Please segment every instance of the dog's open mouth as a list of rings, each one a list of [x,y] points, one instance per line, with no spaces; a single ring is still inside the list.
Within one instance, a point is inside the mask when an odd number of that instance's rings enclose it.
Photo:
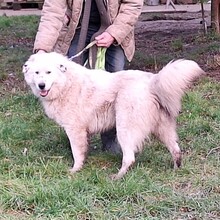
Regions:
[[[48,95],[49,91],[50,90],[42,90],[41,89],[40,94],[42,97],[46,97]]]

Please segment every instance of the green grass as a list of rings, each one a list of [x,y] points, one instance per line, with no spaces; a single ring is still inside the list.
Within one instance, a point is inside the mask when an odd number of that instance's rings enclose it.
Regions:
[[[1,35],[0,40],[0,57],[1,61],[0,70],[0,80],[7,78],[7,74],[15,74],[21,77],[21,67],[28,56],[31,52],[33,46],[33,42],[36,32],[37,26],[39,21],[39,17],[35,16],[28,16],[8,17],[0,17],[0,31]]]
[[[116,181],[109,180],[109,175],[117,171],[120,166],[121,160],[120,156],[111,155],[100,151],[100,141],[97,135],[92,141],[92,146],[96,145],[97,149],[92,147],[84,167],[82,171],[73,176],[69,176],[68,170],[72,163],[72,156],[67,138],[63,130],[45,116],[41,106],[37,100],[23,85],[20,67],[22,63],[31,53],[31,46],[24,47],[22,43],[12,49],[4,43],[4,58],[0,65],[0,74],[2,82],[0,86],[0,219],[38,220],[55,219],[136,219],[140,220],[181,219],[220,219],[220,150],[219,146],[220,140],[220,98],[219,94],[220,88],[220,83],[213,79],[207,78],[202,79],[184,96],[182,112],[178,118],[178,126],[179,142],[183,152],[183,167],[175,172],[172,168],[172,160],[168,151],[157,140],[153,139],[147,143],[144,152],[137,156],[137,161],[135,165],[122,180]],[[24,17],[11,23],[0,19],[0,26],[6,33],[14,22],[14,27],[23,26],[23,21],[27,22],[27,18]],[[12,70],[16,79],[8,84],[8,77]],[[31,38],[35,35],[31,32],[25,35]],[[33,18],[35,26],[37,18]],[[158,60],[159,64],[165,60]],[[27,153],[23,154],[26,148]]]
[[[11,37],[15,36],[20,38],[23,37],[23,38],[34,37],[36,33],[36,28],[39,22],[39,17],[37,16],[24,16],[8,17],[2,16],[0,19],[0,28],[1,32],[8,33],[10,36]],[[9,36],[4,35],[7,37]]]

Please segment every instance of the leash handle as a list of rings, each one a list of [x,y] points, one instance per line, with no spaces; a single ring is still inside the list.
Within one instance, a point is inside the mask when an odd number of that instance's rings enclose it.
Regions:
[[[68,59],[72,61],[74,58],[78,57],[87,50],[96,44],[98,42],[95,40],[90,43],[84,48],[79,52],[73,56],[72,56]]]

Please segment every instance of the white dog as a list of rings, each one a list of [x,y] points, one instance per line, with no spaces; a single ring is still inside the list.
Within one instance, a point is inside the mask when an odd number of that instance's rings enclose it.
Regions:
[[[181,151],[177,143],[176,122],[176,118],[181,108],[181,98],[189,85],[204,72],[194,61],[186,60],[179,60],[171,62],[167,65],[157,74],[135,70],[122,71],[111,74],[105,71],[99,70],[91,70],[81,66],[69,60],[65,57],[59,54],[52,52],[32,55],[23,67],[23,72],[27,83],[31,88],[33,92],[41,101],[47,115],[65,129],[65,131],[69,139],[74,160],[74,166],[69,170],[73,173],[81,169],[85,160],[88,149],[87,139],[88,135],[105,131],[115,126],[117,131],[117,138],[123,154],[122,165],[118,173],[111,177],[117,179],[123,177],[130,167],[135,161],[135,153],[140,152],[145,140],[150,134],[154,134],[164,143],[171,154],[173,159],[175,169],[181,165]]]

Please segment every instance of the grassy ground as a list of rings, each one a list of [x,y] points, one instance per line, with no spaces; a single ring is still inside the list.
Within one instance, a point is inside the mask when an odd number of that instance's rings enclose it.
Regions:
[[[220,103],[220,84],[212,78],[202,78],[187,94],[183,100],[183,108],[178,120],[178,132],[183,152],[183,167],[175,172],[171,167],[172,163],[170,155],[160,143],[153,139],[146,144],[146,148],[142,154],[138,156],[136,165],[121,181],[111,181],[108,176],[119,169],[121,160],[120,156],[110,155],[99,150],[100,139],[96,136],[92,141],[93,146],[83,170],[73,177],[69,176],[67,171],[72,163],[72,159],[68,141],[63,130],[45,116],[39,103],[26,88],[21,73],[21,66],[31,53],[31,49],[38,22],[38,17],[26,17],[12,18],[0,17],[0,59],[0,149],[0,219],[96,219],[220,219],[220,146],[220,113],[219,109]]]

